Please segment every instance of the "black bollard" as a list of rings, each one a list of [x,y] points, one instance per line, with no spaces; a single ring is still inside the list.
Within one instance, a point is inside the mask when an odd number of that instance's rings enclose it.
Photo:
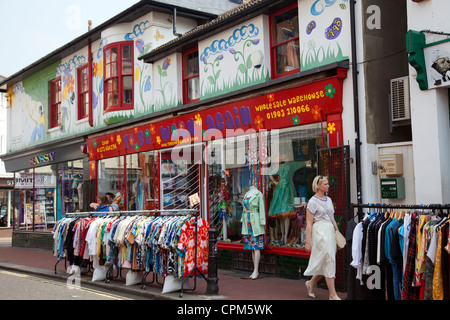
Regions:
[[[217,255],[217,237],[215,229],[211,228],[209,231],[209,247],[208,270],[208,274],[206,294],[211,295],[217,295],[219,291],[218,282],[218,278]]]

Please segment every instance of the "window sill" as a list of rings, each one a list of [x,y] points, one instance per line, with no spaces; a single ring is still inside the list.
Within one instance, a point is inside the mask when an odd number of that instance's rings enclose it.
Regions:
[[[47,130],[47,133],[50,133],[48,134],[61,131],[61,126],[57,126],[59,127],[54,127]]]
[[[134,106],[132,104],[131,106],[127,105],[122,105],[124,106],[115,106],[109,107],[106,109],[104,109],[103,114],[106,114],[112,112],[125,111],[134,110]]]
[[[76,125],[85,124],[83,123],[88,123],[89,121],[89,117],[85,117],[87,118],[80,119],[75,122]]]

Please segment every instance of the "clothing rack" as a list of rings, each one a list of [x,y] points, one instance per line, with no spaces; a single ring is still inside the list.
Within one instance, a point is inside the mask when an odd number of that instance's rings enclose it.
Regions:
[[[421,205],[413,204],[415,205],[407,204],[396,204],[370,203],[368,204],[351,204],[350,206],[353,213],[355,209],[385,209],[389,210],[398,209],[421,210],[441,210],[439,211],[445,210],[449,213],[450,208],[450,204],[419,204]],[[353,219],[358,215],[359,218],[361,218],[361,210],[358,210],[358,213],[353,215]]]
[[[100,213],[94,212],[88,212],[68,213],[64,216],[68,218],[73,217],[93,217],[97,215],[100,217],[123,216],[136,216],[140,215],[160,217],[181,217],[186,216],[195,218],[194,225],[195,223],[195,232],[194,262],[195,266],[183,280],[181,286],[181,290],[180,297],[182,297],[185,292],[191,292],[195,291],[196,287],[197,272],[205,281],[209,281],[198,267],[197,262],[198,228],[198,221],[199,209],[198,208],[186,209],[165,209],[147,210],[125,211],[104,212]],[[141,281],[141,289],[145,289],[147,283],[152,283],[156,282],[161,285],[165,283],[158,280],[158,274],[153,273],[153,277],[151,281],[147,282],[146,278],[150,273],[152,271],[144,271]],[[109,283],[111,279],[119,277],[123,279],[121,266],[114,277],[112,274],[115,265],[113,264],[107,269],[105,282]],[[183,289],[187,280],[194,275],[194,285],[192,289]],[[58,264],[61,260],[58,260],[54,267],[55,274],[57,273],[56,269]],[[67,259],[65,256],[65,266],[67,269]],[[89,263],[89,271],[90,267],[91,263]]]
[[[430,285],[429,279],[433,277],[433,269],[424,269],[427,258],[423,256],[431,242],[429,238],[422,248],[413,244],[416,251],[409,249],[406,240],[400,242],[399,238],[408,239],[399,231],[404,221],[416,223],[415,228],[404,226],[405,230],[415,230],[411,232],[418,232],[419,216],[425,226],[425,221],[438,221],[434,226],[438,228],[448,222],[450,215],[450,204],[400,204],[368,203],[364,204],[349,204],[354,216],[348,222],[357,222],[358,228],[353,235],[352,241],[357,240],[352,246],[359,243],[360,247],[353,251],[353,260],[350,265],[358,271],[354,271],[356,277],[348,281],[355,281],[360,280],[360,285],[355,285],[349,296],[355,295],[354,290],[361,296],[365,295],[376,300],[400,300],[415,300],[419,299],[430,300],[430,289],[434,284]],[[368,290],[363,284],[372,271],[369,269],[372,264],[380,267],[383,273],[382,287],[375,290]],[[392,213],[406,213],[415,219],[404,220],[405,215],[392,216]],[[417,267],[418,250],[422,250],[420,268]],[[384,247],[389,249],[383,249],[383,240],[392,242]],[[396,240],[394,235],[397,228],[399,236]],[[363,214],[363,209],[369,209],[370,212]],[[384,257],[381,251],[389,252]],[[357,216],[359,221],[353,221]],[[413,284],[417,279],[418,285]],[[423,274],[428,271],[427,277]],[[385,213],[391,213],[390,217]],[[416,240],[415,235],[412,239]],[[395,240],[397,244],[393,245]],[[399,221],[397,225],[395,221]],[[378,252],[376,247],[378,244]]]

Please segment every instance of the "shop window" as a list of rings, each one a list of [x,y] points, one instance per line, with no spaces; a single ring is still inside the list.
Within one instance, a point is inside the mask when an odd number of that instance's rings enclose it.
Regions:
[[[185,148],[176,148],[172,150],[163,152],[161,154],[160,174],[161,178],[160,187],[161,185],[161,209],[167,210],[186,209],[190,208],[189,197],[195,194],[200,194],[200,164],[196,163],[194,155],[192,151],[196,150],[190,146]]]
[[[159,173],[159,151],[152,151],[127,156],[127,196],[128,210],[154,210],[158,207]]]
[[[242,227],[241,220],[243,212],[243,197],[251,186],[255,186],[263,193],[265,201],[266,231],[265,244],[272,247],[304,248],[304,234],[306,225],[305,212],[301,207],[301,203],[306,203],[313,194],[311,185],[317,171],[316,162],[316,151],[327,145],[326,132],[323,125],[319,123],[290,129],[274,130],[267,134],[253,134],[213,141],[208,144],[208,177],[210,224],[219,230],[219,241],[242,244]],[[271,163],[266,163],[263,159],[270,159]]]
[[[200,97],[199,80],[199,61],[198,48],[187,52],[183,54],[183,91],[184,103],[189,103],[193,102],[198,101]]]
[[[221,230],[218,237],[219,241],[240,243],[242,239],[242,229],[241,220],[243,212],[243,207],[242,203],[244,195],[249,191],[251,184],[251,167],[249,163],[250,134],[241,136],[212,141],[208,145],[208,176],[210,225],[214,226],[217,230]],[[256,146],[257,142],[253,139],[253,145]]]
[[[28,171],[23,171],[16,173],[15,177],[16,181],[15,186],[14,204],[15,212],[15,229],[26,230],[47,231],[51,231],[56,221],[56,166],[47,166]]]
[[[83,179],[83,160],[77,160],[64,163],[58,164],[57,186],[58,194],[57,211],[61,214],[57,217],[58,219],[68,213],[84,212],[84,202],[83,204],[84,197],[83,193],[86,188],[85,187]]]
[[[2,191],[0,188],[0,227],[9,227],[10,225],[11,220],[12,220],[9,215],[10,214],[9,205],[11,194],[11,190],[6,189]]]
[[[126,205],[124,196],[126,195],[126,180],[124,166],[125,168],[125,158],[122,156],[100,160],[98,163],[98,194],[112,193],[114,197],[119,205],[119,210],[126,210]]]
[[[134,65],[134,55],[132,42],[121,42],[105,47],[104,52],[104,89],[105,111],[130,110],[134,108],[133,101],[133,97],[134,79],[133,75]]]
[[[78,82],[78,120],[84,119],[88,117],[89,113],[89,73],[88,64],[78,69],[78,78],[77,76]]]
[[[317,150],[327,145],[326,138],[326,132],[321,124],[317,123],[296,128],[288,128],[279,131],[278,136],[269,135],[267,141],[269,158],[275,161],[264,177],[264,191],[266,196],[267,220],[267,241],[270,246],[277,246],[297,248],[303,248],[305,237],[306,220],[305,210],[301,207],[302,203],[306,204],[313,195],[312,182],[317,173]]]
[[[50,128],[55,128],[61,126],[61,97],[62,95],[61,90],[61,77],[58,78],[50,82]],[[42,111],[42,115],[43,117],[43,113]]]
[[[272,73],[272,77],[276,78],[300,71],[299,29],[298,24],[298,8],[296,4],[280,11],[270,16],[271,44]]]

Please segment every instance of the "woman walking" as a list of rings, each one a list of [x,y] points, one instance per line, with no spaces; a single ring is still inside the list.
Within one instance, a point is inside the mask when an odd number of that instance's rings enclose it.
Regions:
[[[321,176],[317,176],[313,181],[312,188],[315,194],[309,201],[307,207],[307,219],[305,250],[311,253],[307,269],[304,273],[304,275],[313,277],[305,283],[309,297],[315,298],[313,291],[315,286],[320,279],[324,276],[329,292],[329,300],[340,300],[336,292],[335,287],[336,259],[336,247],[335,232],[338,228],[334,218],[334,207],[331,199],[326,196],[329,188],[329,183],[327,177]]]

